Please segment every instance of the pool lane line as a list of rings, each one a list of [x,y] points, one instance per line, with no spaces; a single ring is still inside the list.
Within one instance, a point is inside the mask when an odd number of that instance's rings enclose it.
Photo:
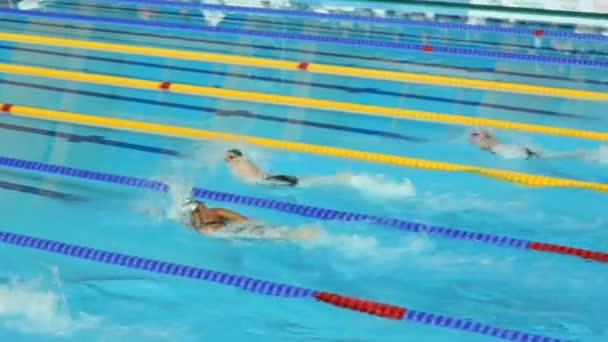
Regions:
[[[591,100],[608,100],[608,92],[602,92],[514,83],[506,82],[411,73],[377,69],[371,69],[324,64],[245,56],[211,53],[188,50],[181,50],[89,41],[42,36],[38,36],[0,32],[0,41],[9,41],[19,43],[26,43],[60,47],[108,51],[125,54],[148,55],[196,61],[214,62],[220,64],[232,64],[273,69],[282,69],[334,75],[418,83],[435,84],[454,87],[477,88],[496,91],[524,93],[530,95],[542,95],[547,96],[581,98]]]
[[[520,122],[468,116],[380,106],[311,98],[239,90],[151,80],[101,74],[87,73],[65,70],[36,67],[31,66],[0,63],[0,72],[27,75],[57,79],[62,79],[121,87],[136,88],[159,91],[169,91],[177,93],[207,97],[299,107],[351,113],[366,115],[444,123],[447,124],[483,126],[581,138],[604,141],[608,141],[608,132],[583,130],[571,128],[549,126]]]
[[[277,83],[301,85],[326,89],[339,90],[347,93],[360,94],[371,94],[403,98],[408,98],[472,106],[501,109],[522,112],[529,114],[554,116],[584,120],[597,120],[597,118],[583,115],[568,113],[563,113],[558,111],[546,110],[494,103],[457,99],[428,95],[418,95],[367,87],[365,88],[343,85],[338,85],[319,82],[299,81],[267,76],[260,76],[244,73],[221,71],[190,67],[168,66],[166,64],[132,61],[121,59],[91,56],[18,47],[12,47],[0,44],[0,49],[4,49],[12,51],[21,51],[49,55],[122,64],[148,67],[171,71],[175,70],[208,75],[213,75],[224,76]],[[27,63],[26,65],[43,67],[41,65]],[[86,70],[72,70],[75,71],[88,71]]]
[[[468,73],[490,73],[494,74],[525,77],[542,79],[602,85],[608,85],[607,81],[542,74],[537,74],[508,70],[501,70],[490,67],[483,68],[451,65],[431,62],[413,61],[411,60],[348,54],[344,53],[302,49],[302,48],[277,47],[268,45],[229,41],[222,41],[193,37],[177,36],[149,33],[137,33],[130,31],[92,27],[70,24],[61,24],[45,23],[28,20],[20,20],[3,18],[1,22],[9,22],[23,24],[50,27],[54,27],[84,30],[91,32],[100,32],[156,38],[170,39],[175,41],[196,42],[200,42],[219,45],[244,47],[285,52],[296,52],[302,54],[325,56],[359,60],[372,61],[439,68],[443,69],[464,71]]]
[[[475,322],[470,320],[417,311],[401,306],[352,297],[325,291],[321,291],[264,280],[197,267],[195,267],[98,249],[20,234],[0,230],[0,242],[20,247],[33,249],[96,262],[165,275],[213,282],[219,285],[229,286],[256,293],[265,295],[299,299],[311,299],[345,309],[366,313],[384,318],[408,322],[413,322],[479,334],[513,341],[526,342],[532,341],[547,342],[566,342],[561,339],[518,331]]]
[[[420,143],[429,142],[430,139],[402,134],[348,126],[339,125],[307,120],[294,119],[279,117],[251,112],[246,110],[225,110],[218,108],[192,105],[166,101],[144,99],[140,98],[89,91],[42,85],[24,82],[12,81],[0,79],[1,84],[60,92],[128,102],[147,104],[171,108],[175,108],[199,112],[207,112],[218,116],[231,117],[240,117],[255,120],[283,123],[292,125],[313,127],[324,129],[396,139],[409,142]],[[150,146],[133,144],[113,140],[109,140],[99,136],[81,136],[65,133],[57,133],[71,141],[80,142],[80,141],[105,145],[109,145],[143,151],[178,156],[182,155],[177,151]],[[24,127],[19,129],[33,133],[33,129]],[[49,131],[45,134],[51,135],[53,131]],[[5,128],[1,123],[0,128]],[[38,133],[42,134],[40,129]],[[19,130],[18,128],[11,129]]]
[[[387,18],[346,14],[324,13],[319,13],[303,10],[292,10],[252,7],[210,4],[190,3],[160,0],[94,0],[91,2],[117,2],[141,4],[152,4],[160,6],[203,9],[221,11],[277,15],[281,17],[290,16],[298,16],[308,18],[331,19],[377,23],[394,24],[406,26],[415,26],[453,30],[496,33],[543,37],[566,38],[580,40],[603,41],[608,41],[608,37],[603,36],[600,34],[586,34],[570,32],[547,30],[501,27],[495,26],[452,23],[442,23],[425,20],[417,20],[397,18]]]
[[[386,154],[298,142],[252,136],[180,126],[175,126],[163,124],[115,118],[90,115],[78,113],[52,110],[4,103],[0,103],[0,114],[3,112],[11,115],[53,121],[67,122],[75,124],[109,128],[126,131],[131,131],[193,139],[206,139],[228,141],[244,142],[269,148],[293,151],[374,162],[413,168],[419,168],[443,171],[475,173],[489,177],[535,187],[567,187],[589,189],[599,191],[608,191],[608,184],[572,179],[548,176],[468,165]]]
[[[329,44],[337,44],[354,46],[414,51],[426,53],[441,53],[451,55],[501,60],[508,60],[578,66],[597,68],[608,68],[608,60],[582,58],[521,53],[515,52],[434,45],[417,44],[342,37],[322,36],[308,34],[290,33],[252,29],[235,28],[168,22],[163,22],[121,18],[59,13],[20,10],[0,8],[0,13],[29,17],[35,17],[50,18],[58,20],[69,20],[89,22],[97,22],[107,24],[115,24],[142,27],[150,27],[158,29],[169,29],[245,36],[292,40],[303,42],[315,42]]]
[[[64,139],[69,142],[74,143],[88,143],[122,148],[127,149],[136,150],[142,152],[153,153],[179,157],[181,153],[175,150],[146,145],[137,144],[115,140],[108,139],[103,136],[97,135],[82,135],[57,131],[5,123],[0,122],[0,129],[2,129],[51,137],[55,137]],[[4,83],[1,79],[0,83]]]
[[[86,201],[83,197],[72,194],[55,191],[21,184],[4,181],[0,180],[0,189],[20,192],[40,196],[50,198],[57,199],[70,202],[75,202]]]
[[[602,262],[608,262],[608,253],[573,247],[533,241],[505,236],[486,233],[469,231],[453,228],[433,225],[405,220],[329,209],[255,197],[228,193],[199,188],[193,188],[192,193],[195,197],[209,200],[232,203],[237,203],[260,208],[273,210],[315,219],[354,222],[367,222],[408,233],[425,233],[451,239],[481,243],[508,248],[512,248],[537,252],[548,252],[569,255]],[[169,185],[160,181],[120,175],[19,159],[0,156],[0,166],[66,176],[165,192],[169,190]]]
[[[397,32],[394,33],[386,31],[368,30],[362,31],[355,29],[336,27],[306,23],[277,22],[268,20],[233,17],[225,17],[221,22],[233,22],[245,25],[252,23],[262,24],[266,27],[271,26],[277,26],[281,28],[287,27],[298,30],[307,29],[315,29],[324,30],[330,33],[338,33],[347,32],[355,34],[366,33],[375,34],[377,39],[387,39],[394,40],[395,37],[404,38],[410,38],[418,40],[426,39],[444,42],[467,43],[468,46],[472,43],[497,47],[503,47],[520,48],[528,50],[532,49],[538,51],[554,52],[563,54],[564,52],[572,54],[577,53],[584,53],[587,55],[604,56],[608,56],[608,52],[599,51],[563,50],[550,47],[538,47],[531,44],[522,44],[498,42],[481,40],[473,40],[461,39],[428,35],[423,33],[420,35]],[[138,12],[140,9],[129,7],[119,7],[113,6],[55,1],[52,4],[55,9],[67,8],[75,8],[80,9],[85,8],[104,9],[119,12]],[[166,11],[154,9],[154,14],[164,14],[177,17],[182,17],[180,13],[172,11]],[[196,13],[188,13],[186,17],[204,20],[204,15]],[[50,8],[47,4],[46,8]]]

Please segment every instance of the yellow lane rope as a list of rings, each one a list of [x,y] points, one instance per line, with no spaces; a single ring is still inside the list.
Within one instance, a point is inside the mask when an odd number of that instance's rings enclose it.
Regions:
[[[560,97],[580,98],[594,100],[608,100],[608,92],[603,92],[505,82],[412,73],[397,71],[364,68],[315,63],[304,63],[297,61],[253,57],[161,48],[69,39],[0,32],[0,40],[27,43],[84,49],[89,49],[129,54],[136,54],[228,64],[233,64],[275,69],[304,70],[315,73],[398,81],[415,83],[436,84],[453,87],[477,88],[503,92],[514,92],[527,94]]]
[[[256,102],[294,106],[343,112],[350,112],[368,115],[376,115],[409,119],[422,120],[454,124],[491,127],[582,138],[600,140],[608,140],[608,132],[603,132],[541,125],[511,121],[432,112],[352,103],[329,100],[317,99],[237,90],[158,81],[80,72],[12,64],[0,63],[0,72],[31,75],[53,78],[95,83],[123,87],[131,87],[158,90],[169,90],[175,92],[208,97],[231,99],[250,102]]]
[[[253,144],[278,149],[288,150],[376,162],[408,167],[421,168],[446,171],[463,171],[474,172],[491,177],[531,186],[571,187],[592,189],[599,191],[608,191],[608,184],[531,174],[452,163],[436,161],[385,154],[303,143],[214,131],[185,127],[90,115],[0,103],[0,112],[10,113],[17,116],[55,121],[59,121],[92,126],[164,135],[198,139],[210,139],[234,141],[243,141]]]

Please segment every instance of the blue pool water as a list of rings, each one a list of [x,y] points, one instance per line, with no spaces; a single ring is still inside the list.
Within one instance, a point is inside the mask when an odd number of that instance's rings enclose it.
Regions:
[[[167,193],[5,167],[0,168],[1,230],[374,300],[404,307],[572,341],[602,341],[608,339],[603,313],[608,302],[606,264],[573,257],[402,231],[367,222],[320,220],[251,206],[210,201],[210,205],[227,207],[264,222],[293,229],[317,228],[321,236],[305,243],[211,239],[183,226],[174,213],[182,195],[193,186],[243,195],[427,223],[602,251],[608,250],[605,193],[575,188],[529,187],[476,174],[402,167],[376,162],[267,148],[241,142],[189,139],[2,115],[0,122],[0,156],[167,182],[172,190]],[[491,341],[495,338],[473,333],[375,317],[308,300],[263,296],[234,288],[118,267],[3,244],[0,249],[0,336],[7,341],[203,341],[211,339],[277,341]],[[0,74],[0,103],[173,125],[566,178],[607,183],[608,147],[600,141],[511,130],[491,130],[505,141],[542,148],[546,155],[585,150],[584,157],[527,159],[489,154],[473,147],[466,139],[472,127],[254,102],[229,100],[7,73]],[[320,74],[92,50],[0,41],[0,62],[190,84],[472,116],[607,132],[606,102]],[[0,32],[157,47],[472,78],[607,92],[608,72],[606,68],[464,56],[354,45],[86,21],[70,21],[0,11]],[[241,28],[278,32],[480,49],[607,61],[608,44],[589,41],[339,20],[237,12],[204,13],[198,9],[115,2],[52,0],[32,11],[142,20],[154,24],[166,22],[208,26],[211,17],[222,19],[208,27]],[[224,150],[237,146],[269,170],[309,179],[326,176],[332,180],[289,189],[248,185],[236,179],[223,163]],[[545,26],[529,23],[515,26],[531,29]],[[3,2],[5,8],[15,8],[16,2]]]

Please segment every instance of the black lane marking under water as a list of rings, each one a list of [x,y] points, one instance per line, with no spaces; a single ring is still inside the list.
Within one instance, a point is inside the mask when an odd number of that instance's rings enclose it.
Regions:
[[[0,181],[0,188],[7,190],[20,192],[30,194],[36,195],[49,198],[57,199],[71,202],[86,201],[83,197],[72,194],[48,190],[36,187],[30,186],[9,182],[4,181]]]
[[[180,152],[174,150],[145,145],[129,143],[115,140],[111,140],[99,135],[82,135],[30,127],[5,123],[0,123],[0,129],[4,129],[26,133],[41,135],[52,137],[62,138],[71,143],[79,143],[83,142],[101,145],[113,146],[117,147],[145,152],[175,156],[181,156]],[[0,80],[0,83],[10,83],[10,81]]]
[[[112,29],[94,28],[82,25],[45,23],[35,20],[20,20],[3,18],[0,22],[9,22],[22,24],[64,28],[82,30],[95,32],[99,32],[156,38],[160,38],[181,41],[206,43],[236,47],[256,48],[264,50],[271,50],[285,52],[295,52],[303,54],[326,56],[351,59],[392,63],[399,64],[441,68],[446,69],[450,69],[475,73],[482,72],[534,78],[586,83],[593,84],[608,85],[608,81],[595,80],[589,79],[550,75],[544,75],[513,71],[498,70],[494,68],[479,68],[448,65],[440,63],[434,63],[379,57],[356,55],[342,53],[281,47],[270,46],[266,45],[235,42],[220,41],[208,39],[166,35],[140,32],[136,32]],[[350,64],[336,64],[337,65],[353,66]]]
[[[419,143],[431,141],[428,139],[410,136],[400,134],[346,126],[303,120],[285,118],[253,113],[245,110],[222,110],[217,108],[191,105],[165,101],[143,99],[134,97],[101,93],[92,91],[78,90],[66,88],[0,79],[0,84],[47,90],[52,91],[75,94],[128,102],[140,103],[188,110],[200,112],[206,112],[227,117],[232,116],[306,126],[384,137]],[[65,133],[60,133],[63,135],[56,135],[74,142],[85,142],[133,149],[148,152],[173,155],[179,155],[179,152],[171,150],[142,145],[138,145],[112,140],[108,140],[102,137],[96,136],[81,136]],[[53,131],[38,130],[38,132],[32,131],[38,129],[33,129],[27,132],[47,135],[54,134]],[[5,127],[0,125],[1,128]]]
[[[336,28],[324,25],[305,24],[285,22],[277,22],[268,20],[258,19],[232,17],[225,17],[224,21],[232,21],[244,23],[256,23],[265,25],[265,27],[270,26],[279,26],[295,28],[299,30],[304,29],[319,29],[329,31],[340,31],[352,33],[368,33],[393,37],[406,38],[423,39],[421,35],[398,33],[393,33],[385,31],[369,30],[363,32],[359,30],[346,28]],[[482,40],[472,40],[444,37],[437,37],[430,35],[423,35],[427,39],[448,42],[464,43],[468,45],[472,43],[482,44],[501,47],[511,47],[561,53],[578,54],[604,56],[608,55],[606,52],[592,50],[588,51],[570,50],[562,50],[550,47],[536,47],[532,45],[526,44],[505,43]],[[89,8],[113,10],[114,11],[139,12],[138,8],[109,6],[110,5],[86,4],[82,3],[76,4],[67,2],[57,1],[52,4],[61,6],[55,6],[58,8],[64,7]],[[154,14],[163,14],[171,16],[182,17],[181,13],[165,10],[154,9]],[[203,20],[204,16],[195,12],[189,12],[188,16],[199,20]]]
[[[587,116],[548,110],[536,109],[517,106],[458,99],[453,99],[435,96],[410,94],[399,92],[390,91],[373,88],[362,88],[343,85],[336,85],[318,82],[313,82],[290,80],[280,78],[264,76],[259,76],[243,73],[229,72],[190,67],[168,66],[161,64],[146,62],[132,61],[114,58],[93,56],[39,49],[19,47],[0,44],[0,49],[3,49],[58,56],[100,61],[114,63],[141,66],[169,70],[175,70],[202,74],[224,76],[277,83],[303,85],[313,87],[338,90],[356,94],[363,93],[395,97],[416,99],[479,107],[484,107],[522,112],[531,114],[555,116],[589,120],[594,118]]]

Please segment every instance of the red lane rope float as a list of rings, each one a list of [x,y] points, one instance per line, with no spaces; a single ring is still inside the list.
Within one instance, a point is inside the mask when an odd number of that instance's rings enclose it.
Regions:
[[[571,255],[575,255],[584,258],[604,262],[608,262],[608,253],[599,252],[578,248],[559,245],[547,243],[537,242],[533,242],[529,244],[529,249],[540,251],[550,252]]]
[[[172,276],[211,282],[221,285],[230,286],[265,295],[292,298],[313,298],[343,308],[367,313],[385,318],[413,322],[475,333],[518,342],[565,342],[560,339],[508,329],[501,328],[464,319],[411,310],[402,307],[325,292],[228,273],[146,258],[82,246],[20,234],[0,230],[0,243],[52,253],[96,262]]]
[[[4,104],[0,107],[0,111],[4,112],[8,112],[7,113],[11,111],[11,108],[14,106],[11,104]]]
[[[160,83],[159,86],[160,89],[167,90],[169,89],[172,83],[170,82],[165,81],[165,82]]]
[[[363,312],[382,317],[399,320],[403,319],[407,310],[406,308],[357,298],[345,296],[333,293],[325,292],[317,292],[314,297],[319,300],[336,306],[353,310]]]

